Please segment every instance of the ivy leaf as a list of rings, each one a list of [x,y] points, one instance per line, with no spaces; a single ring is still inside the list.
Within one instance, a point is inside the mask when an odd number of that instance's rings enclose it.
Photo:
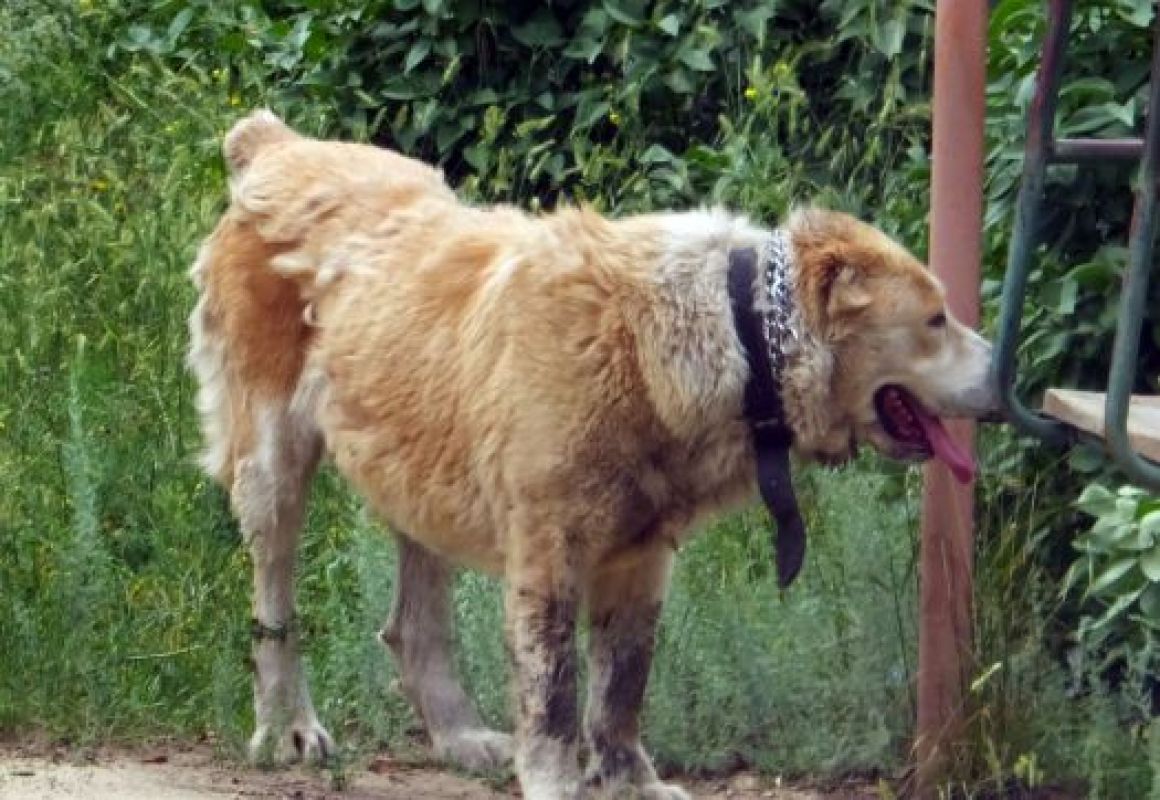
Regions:
[[[1075,280],[1064,278],[1059,283],[1059,300],[1057,306],[1057,312],[1062,315],[1071,315],[1075,309],[1078,292],[1078,286]]]
[[[602,38],[608,33],[609,23],[609,14],[599,7],[593,5],[585,14],[581,23],[581,31],[586,34],[598,38]]]
[[[1143,592],[1143,587],[1122,595],[1115,600],[1108,608],[1100,618],[1088,627],[1088,631],[1094,631],[1102,628],[1124,612]]]
[[[695,86],[689,75],[685,70],[678,67],[664,76],[663,83],[676,94],[692,94],[695,90]]]
[[[1112,513],[1115,509],[1115,495],[1105,487],[1097,484],[1092,484],[1085,488],[1075,504],[1078,509],[1087,515],[1098,518]]]
[[[166,36],[166,41],[171,48],[181,35],[187,28],[193,16],[193,8],[188,6],[175,16],[168,28]]]
[[[445,154],[450,150],[451,146],[461,139],[464,134],[473,127],[471,117],[467,116],[451,121],[441,123],[436,130],[436,146],[441,154]]]
[[[660,144],[651,144],[639,157],[640,162],[646,164],[669,163],[673,163],[676,159],[672,152]]]
[[[739,25],[755,39],[761,40],[763,36],[767,22],[774,14],[774,8],[772,4],[761,4],[750,10],[737,12],[736,18]]]
[[[1060,96],[1072,98],[1078,106],[1082,103],[1091,104],[1112,101],[1117,97],[1117,91],[1115,85],[1107,79],[1098,77],[1086,77],[1077,79],[1060,88]]]
[[[1147,541],[1150,544],[1160,539],[1160,510],[1154,510],[1145,514],[1140,520],[1138,525],[1139,529],[1139,541],[1143,542]]]
[[[680,61],[691,69],[702,72],[709,72],[714,71],[715,67],[706,50],[694,48],[688,48],[681,51],[678,57]]]
[[[491,161],[491,150],[487,146],[481,145],[470,145],[462,150],[464,158],[477,172],[484,172],[490,167]]]
[[[1127,557],[1114,562],[1100,573],[1088,588],[1088,595],[1095,595],[1111,587],[1132,569],[1137,563],[1137,559],[1133,557]]]
[[[575,117],[575,127],[579,130],[587,130],[608,113],[611,107],[607,101],[593,101],[590,96],[584,96],[578,105]]]
[[[1160,622],[1160,584],[1153,583],[1146,588],[1140,598],[1140,609],[1144,615]]]
[[[1082,557],[1074,562],[1065,574],[1059,589],[1059,596],[1063,597],[1070,593],[1077,583],[1081,575],[1090,575],[1092,560],[1088,557]]]
[[[620,23],[633,28],[642,26],[645,21],[645,12],[648,0],[604,0],[603,5],[609,16]]]
[[[604,41],[596,37],[582,36],[573,39],[563,52],[564,56],[592,64],[604,49]]]
[[[495,91],[488,87],[486,87],[475,91],[466,96],[465,102],[467,105],[478,106],[483,106],[492,105],[498,102],[499,97]]]
[[[1118,549],[1131,538],[1134,538],[1137,528],[1136,523],[1126,522],[1117,522],[1113,519],[1107,518],[1102,520],[1094,526],[1088,539],[1092,546],[1092,550],[1096,552],[1112,553]]]
[[[519,42],[529,47],[550,47],[560,45],[564,40],[560,24],[555,15],[548,8],[541,8],[523,24],[512,28],[512,35]]]
[[[408,52],[404,62],[404,74],[408,74],[426,58],[430,51],[431,47],[431,40],[424,38],[420,38],[414,43]]]
[[[1136,27],[1141,28],[1149,27],[1154,16],[1153,0],[1130,0],[1119,3],[1117,10],[1120,17]]]
[[[1151,550],[1142,555],[1139,559],[1140,568],[1148,579],[1153,582],[1160,582],[1160,545],[1155,545]]]
[[[674,37],[678,35],[680,28],[680,20],[676,14],[668,14],[660,19],[657,23],[658,28],[670,36]]]
[[[874,47],[888,59],[894,58],[901,52],[905,29],[903,22],[898,19],[890,19],[883,23],[874,36]]]
[[[391,100],[411,100],[430,96],[438,90],[438,76],[431,76],[421,73],[407,77],[400,75],[388,80],[379,93],[384,97]]]

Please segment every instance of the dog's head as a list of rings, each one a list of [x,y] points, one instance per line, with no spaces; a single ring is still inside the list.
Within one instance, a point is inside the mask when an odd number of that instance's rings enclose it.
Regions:
[[[955,319],[947,309],[943,286],[912,254],[881,232],[845,214],[811,210],[796,212],[788,222],[798,266],[798,293],[805,323],[831,356],[829,399],[833,409],[831,430],[821,438],[814,455],[825,461],[845,460],[862,443],[868,443],[888,457],[900,460],[924,460],[933,456],[940,458],[964,481],[973,473],[973,463],[947,434],[940,418],[995,418],[998,414],[998,393],[990,370],[991,348],[987,341]]]

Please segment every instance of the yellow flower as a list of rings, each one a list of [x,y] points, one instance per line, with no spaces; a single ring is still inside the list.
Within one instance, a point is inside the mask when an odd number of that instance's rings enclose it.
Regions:
[[[758,96],[758,91],[755,87],[749,86],[744,91],[744,97],[751,102],[756,100]]]
[[[90,182],[90,188],[96,191],[101,192],[105,191],[110,187],[107,181],[103,179],[95,179]]]
[[[621,121],[621,116],[618,112],[614,111],[610,111],[608,115],[609,120],[611,124],[618,127]]]

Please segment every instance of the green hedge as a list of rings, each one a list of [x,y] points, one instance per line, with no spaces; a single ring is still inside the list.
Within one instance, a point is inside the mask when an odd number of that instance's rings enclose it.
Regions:
[[[322,127],[373,140],[440,164],[470,192],[491,199],[518,199],[550,205],[562,197],[623,208],[702,203],[739,156],[723,145],[742,138],[747,148],[778,152],[790,174],[763,190],[781,205],[794,178],[847,173],[851,185],[862,176],[875,182],[903,150],[923,140],[928,124],[930,2],[805,2],[628,0],[534,2],[483,0],[361,0],[327,4],[312,0],[224,5],[204,0],[143,6],[125,14],[126,27],[111,55],[146,51],[175,63],[228,70],[241,96],[263,93],[271,83],[285,87],[275,102],[290,107],[303,100],[320,101],[334,112]],[[857,196],[876,196],[879,185]]]

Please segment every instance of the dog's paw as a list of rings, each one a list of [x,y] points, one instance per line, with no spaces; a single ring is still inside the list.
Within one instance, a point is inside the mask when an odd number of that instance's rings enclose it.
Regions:
[[[337,752],[333,739],[315,717],[311,716],[297,719],[290,725],[282,727],[268,723],[259,725],[250,740],[249,749],[251,759],[258,764],[286,764],[300,761],[319,764],[325,763]]]
[[[464,729],[439,735],[433,737],[433,750],[436,757],[455,764],[467,770],[480,772],[503,768],[509,765],[512,760],[514,743],[511,735],[484,728]]]
[[[678,785],[656,781],[640,787],[638,791],[641,800],[692,800],[691,795]]]
[[[680,787],[674,784],[668,784],[658,781],[653,781],[642,785],[620,784],[613,786],[602,786],[596,787],[589,785],[581,795],[584,800],[692,800],[690,794]]]
[[[650,783],[642,785],[626,785],[595,787],[590,786],[579,796],[584,800],[693,800],[693,796],[675,784],[662,784],[660,780],[655,780]]]

